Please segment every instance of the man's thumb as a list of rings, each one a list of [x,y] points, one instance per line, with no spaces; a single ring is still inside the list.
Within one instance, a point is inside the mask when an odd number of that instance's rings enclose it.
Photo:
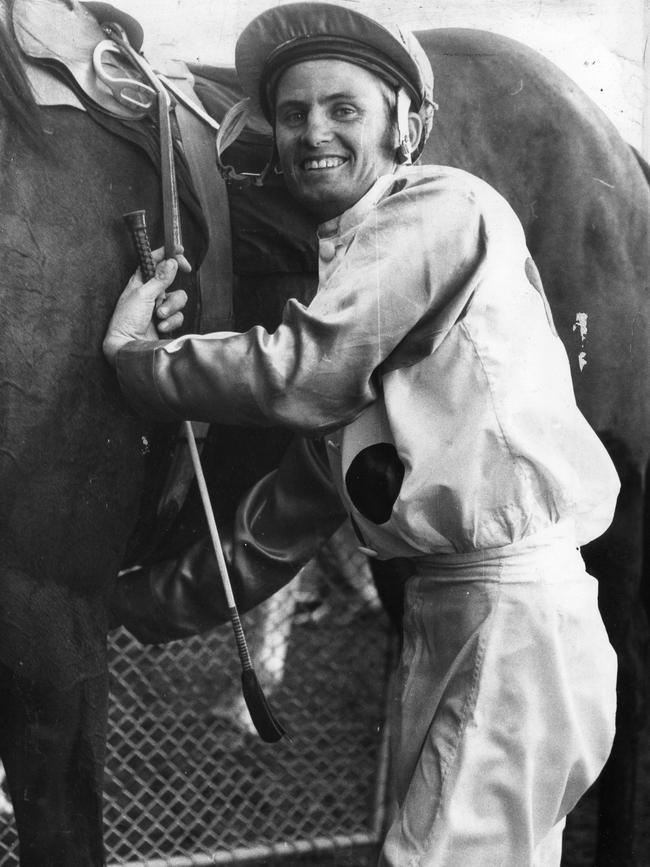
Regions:
[[[146,288],[147,296],[155,298],[166,290],[172,283],[177,273],[178,265],[174,259],[164,260],[157,264],[155,272],[155,276],[144,284]]]

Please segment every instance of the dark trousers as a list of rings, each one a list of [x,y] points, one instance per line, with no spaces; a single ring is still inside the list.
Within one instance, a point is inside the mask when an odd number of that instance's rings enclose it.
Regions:
[[[106,739],[107,699],[107,674],[83,680],[66,689],[57,689],[48,684],[25,680],[0,663],[0,756],[4,763],[19,836],[21,867],[100,867],[105,864],[102,839],[102,789]]]

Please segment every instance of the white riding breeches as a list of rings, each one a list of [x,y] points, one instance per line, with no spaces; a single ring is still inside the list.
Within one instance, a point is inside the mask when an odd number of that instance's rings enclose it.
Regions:
[[[614,733],[616,661],[597,608],[597,581],[588,575],[571,535],[560,529],[533,540],[493,551],[432,558],[418,565],[418,573],[407,584],[403,647],[394,696],[392,766],[395,800],[393,817],[380,858],[380,867],[559,867],[561,854],[561,838],[566,815],[599,774],[611,748]]]

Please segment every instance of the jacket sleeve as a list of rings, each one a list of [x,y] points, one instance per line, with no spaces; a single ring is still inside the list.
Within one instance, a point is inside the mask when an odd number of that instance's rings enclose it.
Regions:
[[[265,477],[253,487],[240,503],[232,529],[223,533],[222,541],[239,612],[251,609],[288,583],[345,520],[346,514],[332,483],[321,442],[297,437],[290,446],[278,469]],[[111,601],[111,627],[123,625],[143,644],[157,644],[191,636],[210,629],[228,620],[228,609],[210,539],[208,535],[195,543],[178,558],[128,572],[118,578]]]
[[[284,426],[311,436],[323,434],[349,423],[376,399],[377,377],[384,365],[394,365],[396,351],[405,363],[415,362],[418,351],[429,351],[433,340],[442,338],[446,320],[462,310],[472,291],[483,248],[479,210],[470,197],[447,191],[432,192],[423,186],[390,196],[363,222],[352,239],[337,252],[337,263],[308,307],[291,298],[286,304],[281,324],[272,334],[257,326],[244,333],[189,334],[170,341],[151,342],[133,341],[117,352],[117,371],[122,390],[134,407],[144,415],[165,420],[188,418],[197,421],[254,426]]]

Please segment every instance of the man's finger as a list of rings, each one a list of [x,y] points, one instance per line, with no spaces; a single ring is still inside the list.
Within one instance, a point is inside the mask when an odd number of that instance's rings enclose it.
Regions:
[[[176,258],[180,270],[185,273],[191,273],[192,268],[188,260],[180,253]]]
[[[167,289],[172,283],[176,275],[178,269],[178,265],[174,259],[167,259],[157,263],[155,276],[141,286],[140,290],[141,294],[148,299],[153,300],[164,294]]]
[[[158,331],[165,334],[181,327],[184,320],[183,312],[176,312],[157,324]]]
[[[190,264],[184,255],[180,254],[174,257],[178,264],[180,270],[185,273],[191,273],[192,269]],[[151,255],[154,262],[156,264],[164,260],[165,256],[165,252],[164,247],[159,247],[152,251]]]
[[[166,295],[163,303],[157,308],[157,314],[160,318],[164,319],[181,310],[187,305],[187,294],[182,290],[176,290]]]

